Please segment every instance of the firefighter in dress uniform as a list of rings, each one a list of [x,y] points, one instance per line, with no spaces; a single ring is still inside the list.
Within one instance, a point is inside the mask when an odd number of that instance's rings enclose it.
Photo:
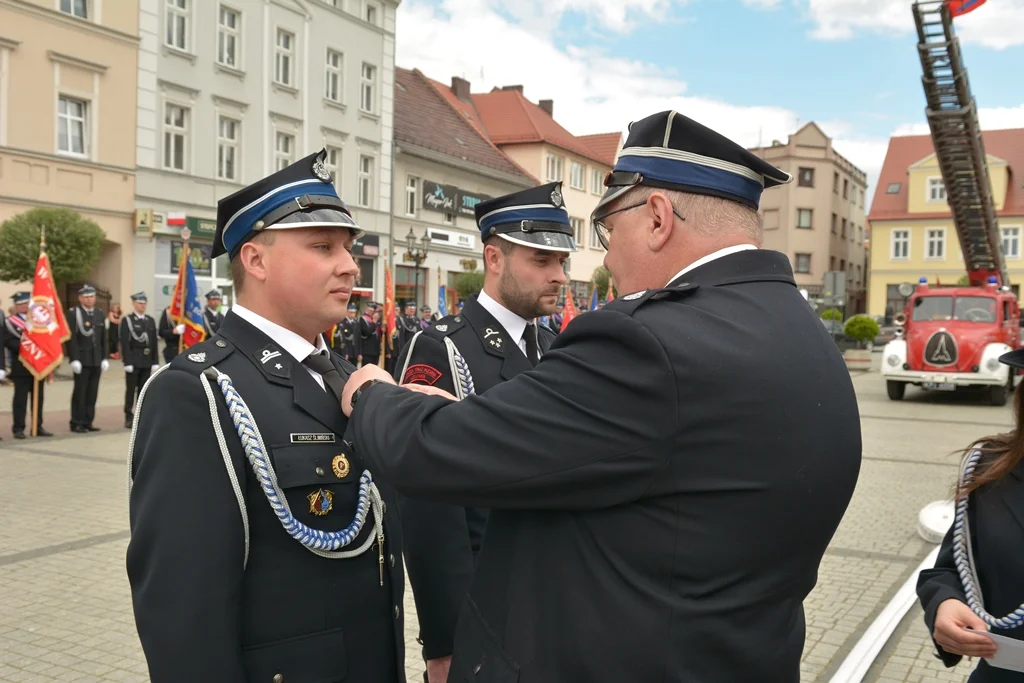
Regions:
[[[168,308],[165,308],[161,315],[158,328],[158,336],[166,342],[163,351],[165,363],[170,363],[178,354],[178,349],[180,338],[184,331],[184,324],[175,324],[172,318]]]
[[[222,297],[219,290],[214,289],[206,294],[207,306],[203,313],[203,324],[207,337],[211,337],[216,334],[225,317],[219,310],[221,303]]]
[[[336,347],[344,359],[355,365],[358,360],[358,352],[356,344],[356,340],[359,329],[359,322],[357,318],[357,306],[353,303],[348,304],[347,317],[336,326],[335,337],[336,335]]]
[[[482,291],[457,314],[443,317],[414,337],[401,354],[394,375],[401,383],[435,386],[457,396],[464,382],[470,377],[477,394],[535,366],[556,337],[536,319],[552,312],[566,278],[563,264],[576,249],[569,216],[564,207],[559,181],[478,203],[475,208],[484,248],[485,279]],[[467,592],[486,528],[487,510],[402,498],[403,537],[408,577],[416,603],[428,683],[444,683],[453,647],[456,619]],[[505,231],[507,223],[517,224],[520,229]],[[456,358],[464,360],[465,372],[461,371]],[[481,452],[480,457],[495,457],[493,453]]]
[[[380,360],[382,327],[380,316],[380,306],[375,302],[370,302],[359,320],[360,365],[379,364]]]
[[[356,368],[329,350],[320,332],[343,317],[358,269],[349,250],[361,231],[335,190],[322,150],[220,201],[213,255],[229,254],[237,299],[215,336],[187,349],[153,375],[140,399],[129,460],[131,537],[126,558],[137,628],[153,683],[334,683],[342,681],[404,682],[401,533],[391,491],[366,468],[356,448],[344,440],[348,424],[338,405],[342,383]]]
[[[157,335],[156,324],[153,318],[145,313],[148,299],[144,292],[139,292],[131,296],[134,311],[122,316],[118,329],[118,334],[125,372],[125,389],[124,408],[126,429],[132,427],[136,398],[150,376],[159,366],[157,358]]]
[[[423,329],[416,313],[417,309],[415,300],[406,300],[404,307],[404,313],[397,317],[396,323],[397,333],[393,352],[397,357],[416,333]]]
[[[10,355],[10,378],[14,385],[12,412],[13,419],[12,432],[16,439],[25,439],[27,416],[31,414],[31,406],[33,387],[37,385],[39,394],[38,398],[36,431],[38,436],[48,437],[53,435],[42,427],[43,413],[45,378],[36,383],[31,373],[19,359],[21,339],[25,326],[31,294],[25,291],[15,293],[12,297],[15,309],[14,314],[4,319],[2,334],[5,348]]]
[[[100,431],[93,423],[101,373],[108,369],[105,315],[95,307],[96,291],[92,285],[85,284],[78,291],[79,305],[69,310],[67,319],[71,329],[71,337],[68,343],[68,353],[71,368],[74,373],[70,425],[72,432],[79,433]]]

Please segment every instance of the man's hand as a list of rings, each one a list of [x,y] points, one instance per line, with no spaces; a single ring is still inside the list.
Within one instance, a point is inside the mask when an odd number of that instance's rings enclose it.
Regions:
[[[150,372],[152,373],[156,372],[159,368],[159,364],[153,364],[152,366],[151,364]]]
[[[441,396],[452,401],[458,401],[457,397],[442,389],[432,386],[408,383],[410,384],[402,384],[401,387],[408,389],[427,395],[434,396]]]
[[[70,366],[71,369],[74,374],[80,374],[82,370],[82,365],[80,361],[74,360],[76,361],[71,361]]]
[[[106,372],[109,367],[109,361],[105,359],[104,359],[102,360],[101,361],[101,372]]]
[[[997,646],[993,640],[986,635],[987,625],[968,606],[958,599],[951,598],[942,602],[939,606],[936,615],[933,637],[938,645],[947,652],[964,656],[990,658],[996,654]]]
[[[380,367],[373,364],[368,364],[359,369],[350,376],[343,389],[342,402],[342,409],[346,417],[351,416],[352,410],[351,399],[355,391],[366,382],[375,379],[384,381],[391,384],[396,384],[390,374]]]
[[[127,365],[123,367],[126,374],[130,374],[134,372],[134,368],[133,365]]]
[[[435,659],[430,659],[426,661],[426,668],[428,683],[446,683],[449,675],[450,666],[452,657],[451,655]]]
[[[179,336],[183,334],[185,330],[185,325],[183,324],[178,324],[174,329],[174,334],[179,335]]]

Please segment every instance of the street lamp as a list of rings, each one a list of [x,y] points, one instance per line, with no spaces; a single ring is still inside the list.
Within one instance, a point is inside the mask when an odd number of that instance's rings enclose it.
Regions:
[[[411,226],[406,239],[407,243],[406,259],[415,263],[414,280],[414,298],[418,299],[418,290],[419,271],[420,267],[427,257],[430,239],[426,230],[422,238],[418,241]],[[417,241],[422,246],[418,248]],[[418,302],[421,304],[426,302]]]

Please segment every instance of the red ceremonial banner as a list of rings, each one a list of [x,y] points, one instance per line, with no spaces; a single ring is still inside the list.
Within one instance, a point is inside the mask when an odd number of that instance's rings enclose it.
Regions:
[[[21,362],[37,380],[41,380],[62,363],[64,357],[62,343],[70,338],[71,334],[60,302],[55,289],[48,257],[45,252],[40,254],[33,281],[32,294],[21,340],[19,358]]]
[[[395,300],[394,287],[391,273],[389,267],[385,264],[385,298],[384,309],[381,320],[381,324],[384,325],[389,347],[393,348],[394,341],[393,338],[397,333],[395,309]]]
[[[947,5],[950,11],[951,16],[954,17],[962,16],[976,9],[986,2],[986,0],[947,0]]]
[[[567,289],[567,293],[563,310],[563,317],[560,332],[565,330],[571,320],[578,314],[575,306],[571,287]]]

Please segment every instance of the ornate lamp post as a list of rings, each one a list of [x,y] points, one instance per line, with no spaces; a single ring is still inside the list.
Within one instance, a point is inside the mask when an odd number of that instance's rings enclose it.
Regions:
[[[406,259],[415,263],[414,280],[415,293],[414,298],[418,299],[419,289],[419,270],[426,258],[428,253],[430,239],[427,231],[425,231],[423,237],[418,240],[411,226],[406,239],[407,243],[407,250],[405,254]],[[418,302],[418,306],[422,304],[426,302]]]

